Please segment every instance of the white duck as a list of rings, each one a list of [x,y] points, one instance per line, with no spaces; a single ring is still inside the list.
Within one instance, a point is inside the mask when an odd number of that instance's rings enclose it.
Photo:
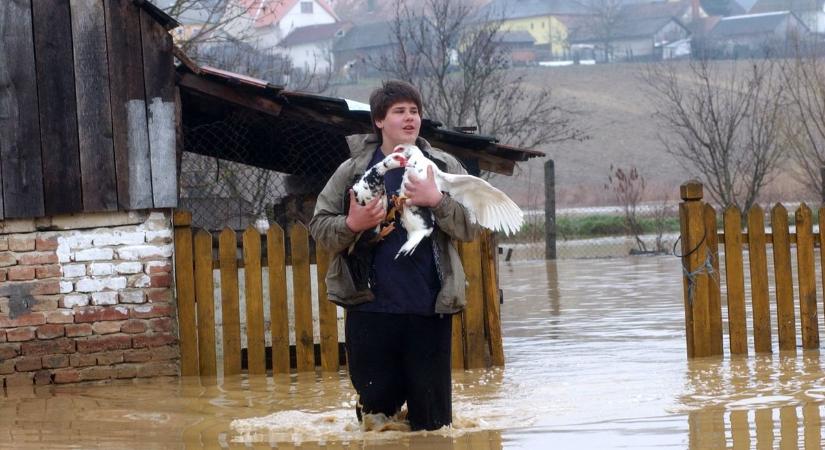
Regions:
[[[406,158],[405,171],[399,197],[406,198],[404,187],[412,173],[419,178],[427,178],[427,167],[432,167],[436,185],[440,191],[449,193],[452,198],[463,205],[469,211],[471,220],[486,228],[503,232],[507,234],[514,234],[521,228],[523,221],[523,214],[519,207],[504,193],[480,178],[470,175],[451,174],[443,172],[415,145],[405,144],[394,147],[394,152],[400,153]],[[423,238],[431,235],[435,221],[430,210],[413,205],[405,204],[402,211],[401,222],[408,234],[408,239],[395,256],[411,254]]]
[[[388,204],[384,180],[384,176],[388,170],[405,167],[406,159],[401,153],[391,153],[378,163],[369,168],[357,182],[352,187],[356,201],[363,206],[377,197],[381,197],[384,210],[386,211]],[[378,235],[376,239],[380,239],[393,230],[392,223],[382,231],[382,223],[375,227],[375,233]],[[357,235],[354,243],[350,246],[349,253],[353,252],[355,245],[361,237],[362,232]]]

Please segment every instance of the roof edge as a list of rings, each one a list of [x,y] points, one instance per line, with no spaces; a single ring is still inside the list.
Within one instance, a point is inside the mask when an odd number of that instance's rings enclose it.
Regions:
[[[180,23],[154,4],[147,0],[132,0],[133,3],[144,10],[164,27],[168,31],[176,28],[180,26]]]

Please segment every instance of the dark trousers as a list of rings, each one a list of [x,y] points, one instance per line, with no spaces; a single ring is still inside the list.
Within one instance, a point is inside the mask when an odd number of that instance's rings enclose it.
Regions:
[[[359,396],[363,413],[383,413],[389,417],[398,412],[406,400],[408,407],[408,419],[412,430],[434,430],[451,423],[452,415],[451,388],[451,343],[452,317],[448,315],[424,316],[414,315],[348,311],[345,324],[347,359],[351,380]]]

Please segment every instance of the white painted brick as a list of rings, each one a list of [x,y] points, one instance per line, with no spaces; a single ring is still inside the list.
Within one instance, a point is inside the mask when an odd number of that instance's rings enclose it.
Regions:
[[[105,286],[104,280],[102,279],[84,278],[77,281],[75,285],[76,291],[81,292],[98,292],[103,290]]]
[[[152,268],[157,267],[171,266],[171,261],[167,260],[165,261],[149,261],[145,263],[145,273],[150,274]]]
[[[114,291],[107,291],[105,292],[96,292],[91,295],[91,301],[93,305],[116,305],[118,298],[118,293]]]
[[[126,288],[127,284],[127,280],[126,277],[112,277],[103,279],[105,288],[112,290],[118,290]]]
[[[129,308],[121,306],[116,306],[114,309],[118,312],[122,314],[129,314]],[[143,312],[147,312],[149,311],[145,311]]]
[[[131,287],[142,288],[149,287],[151,283],[151,280],[149,276],[145,274],[138,274],[129,277],[128,284]]]
[[[71,308],[77,306],[87,306],[89,303],[88,295],[82,294],[73,294],[69,295],[65,295],[61,301],[59,302],[59,306],[63,308]]]
[[[97,229],[89,234],[92,241],[92,245],[96,247],[102,247],[106,246],[115,245],[114,232],[108,229],[103,228],[101,229]]]
[[[124,262],[115,265],[115,271],[119,274],[133,274],[141,272],[143,269],[143,265],[139,262]]]
[[[141,231],[132,231],[120,230],[109,231],[102,233],[94,239],[94,246],[100,246],[127,245],[137,245],[145,243],[145,233]]]
[[[69,293],[73,291],[74,290],[74,286],[72,282],[71,281],[61,280],[60,283],[60,293],[63,294]]]
[[[92,249],[80,250],[75,252],[74,259],[76,261],[86,261],[105,260],[109,260],[113,259],[114,255],[114,251],[110,248],[90,248]]]
[[[92,247],[92,235],[87,232],[75,232],[70,234],[64,235],[65,242],[71,250],[87,249]]]
[[[145,293],[141,290],[138,289],[134,290],[122,290],[119,292],[120,296],[120,303],[140,304],[146,302]]]
[[[90,275],[96,276],[109,275],[113,274],[114,270],[114,265],[110,263],[94,263],[89,265],[89,271]]]
[[[165,214],[161,212],[156,212],[151,213],[146,221],[137,228],[142,229],[148,231],[155,231],[172,228],[172,226],[170,217]]]
[[[169,258],[172,254],[172,245],[144,245],[140,246],[132,246],[122,247],[117,250],[118,256],[119,259],[128,260],[137,260],[149,258]]]
[[[163,229],[165,230],[151,231],[146,231],[146,241],[150,243],[166,243],[171,242],[173,237],[173,233],[171,229]]]
[[[73,278],[82,277],[87,275],[86,264],[67,264],[62,266],[63,274],[63,278]]]
[[[60,236],[58,238],[58,247],[56,251],[58,258],[59,262],[63,263],[71,261],[71,249],[67,241],[64,237]]]

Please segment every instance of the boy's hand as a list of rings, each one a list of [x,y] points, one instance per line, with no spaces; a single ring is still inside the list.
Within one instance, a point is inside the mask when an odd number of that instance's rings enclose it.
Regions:
[[[436,206],[441,200],[443,195],[437,188],[432,167],[427,167],[427,174],[426,178],[418,178],[414,173],[410,173],[409,181],[404,186],[408,204],[431,208]]]
[[[383,221],[386,213],[380,197],[374,199],[362,207],[355,198],[354,192],[350,189],[349,194],[350,198],[349,209],[346,220],[346,224],[349,229],[356,233],[375,227]]]

